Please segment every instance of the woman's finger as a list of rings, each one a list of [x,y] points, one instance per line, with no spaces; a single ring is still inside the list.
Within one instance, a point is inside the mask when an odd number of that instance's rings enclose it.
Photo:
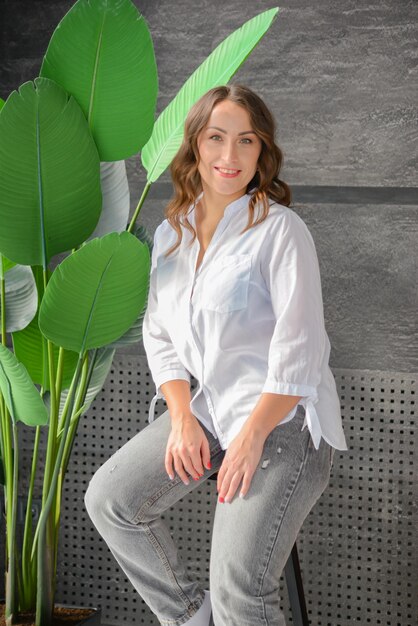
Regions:
[[[191,455],[191,461],[193,465],[194,471],[195,469],[194,475],[197,475],[198,478],[204,474],[204,469],[202,459],[202,454],[201,449],[197,449],[195,453]]]
[[[165,468],[167,473],[171,480],[174,478],[173,461],[173,456],[170,451],[169,449],[166,450],[165,463]]]
[[[203,441],[201,448],[202,462],[203,466],[208,469],[211,469],[211,459],[210,446],[206,436],[204,436]]]
[[[225,502],[231,502],[241,481],[243,475],[241,471],[240,472],[236,472],[232,477],[230,481],[229,486],[227,489],[226,493],[223,497]],[[224,494],[220,494],[221,496]]]
[[[224,478],[227,470],[225,462],[225,458],[223,462],[224,463],[222,463],[217,475],[217,490],[218,494],[219,494],[222,488]]]
[[[180,477],[184,484],[188,485],[190,481],[185,471],[182,460],[180,456],[176,454],[174,454],[174,466],[177,473]]]
[[[254,470],[252,473],[246,472],[244,475],[239,495],[240,497],[244,497],[247,494],[251,484],[253,475],[254,475]]]
[[[197,480],[199,477],[199,473],[195,468],[194,464],[190,455],[192,454],[196,457],[196,452],[192,452],[192,453],[184,451],[181,455],[181,459],[183,463],[185,469],[193,479]]]

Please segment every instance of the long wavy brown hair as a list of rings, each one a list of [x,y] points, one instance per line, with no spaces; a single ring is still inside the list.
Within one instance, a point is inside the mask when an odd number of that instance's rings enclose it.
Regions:
[[[198,136],[208,123],[213,109],[217,104],[225,100],[229,100],[245,108],[248,112],[253,129],[261,140],[262,148],[258,161],[258,170],[247,186],[246,193],[251,195],[248,208],[248,222],[241,234],[265,220],[269,212],[269,198],[288,207],[292,200],[290,187],[278,177],[283,163],[283,153],[275,142],[276,124],[274,117],[262,99],[248,87],[237,83],[213,88],[205,93],[191,108],[185,121],[183,142],[170,165],[170,170],[175,193],[165,208],[165,217],[178,234],[178,241],[164,254],[167,256],[176,250],[182,239],[181,223],[193,234],[190,246],[198,235],[186,216],[192,203],[193,205],[202,190],[201,176],[198,170],[199,152],[197,144]],[[259,201],[263,209],[259,218],[254,222],[255,207]]]

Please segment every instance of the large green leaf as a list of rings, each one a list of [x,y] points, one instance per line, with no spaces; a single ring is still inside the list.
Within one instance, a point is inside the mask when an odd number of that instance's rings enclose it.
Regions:
[[[3,107],[5,103],[5,102],[1,97],[0,100],[0,112]]]
[[[145,307],[144,307],[137,318],[132,325],[120,338],[113,342],[107,345],[108,348],[118,349],[123,347],[137,343],[142,339],[142,333],[143,321],[145,313]]]
[[[42,386],[44,392],[50,389],[47,342],[39,330],[38,319],[38,310],[30,324],[20,331],[12,333],[13,346],[14,352],[17,358],[26,368],[33,382]],[[78,353],[66,350],[64,350],[62,381],[62,388],[70,387],[71,382],[78,362]],[[38,295],[38,301],[42,300],[44,292],[44,281],[42,268],[38,265],[31,268],[36,283]],[[55,373],[57,372],[59,352],[59,348],[52,343],[53,360]],[[47,272],[47,281],[49,281],[53,273],[48,267]]]
[[[130,193],[126,170],[125,161],[112,162],[100,162],[100,177],[102,197],[102,209],[100,218],[93,233],[86,240],[90,240],[107,234],[111,232],[121,232],[125,230],[129,219],[130,199]],[[53,269],[68,256],[72,253],[72,249],[63,253],[57,255],[51,259],[49,267]]]
[[[177,152],[183,139],[184,123],[191,106],[205,93],[213,87],[226,84],[244,62],[272,24],[279,9],[275,7],[260,14],[245,23],[222,42],[187,80],[176,96],[164,110],[156,122],[150,139],[143,149],[141,155],[142,164],[147,171],[147,182],[155,182],[168,166]]]
[[[19,361],[24,364],[33,382],[37,384],[42,385],[44,390],[50,390],[48,360],[46,348],[43,344],[43,338],[38,325],[38,315],[36,315],[29,325],[21,331],[12,334],[14,352]],[[78,354],[74,352],[65,350],[64,353],[63,368],[62,387],[65,388],[70,386],[74,372],[76,368],[78,359]],[[53,351],[54,371],[57,372],[59,348],[53,344]],[[43,380],[43,372],[45,375],[45,380]]]
[[[0,114],[0,251],[13,261],[26,265],[41,265],[45,268],[51,256],[79,245],[92,233],[99,219],[101,207],[100,174],[100,163],[97,150],[80,107],[59,85],[45,78],[37,78],[34,83],[28,82],[10,95]]]
[[[56,269],[49,282],[44,294],[39,313],[39,326],[42,333],[55,344],[82,354],[87,349],[104,346],[119,338],[134,322],[145,303],[148,289],[150,262],[148,247],[140,242],[131,234],[126,231],[120,234],[112,233],[88,242],[73,254],[65,259]]]
[[[102,236],[111,232],[120,232],[125,231],[129,217],[130,201],[130,195],[128,181],[126,171],[125,160],[113,162],[103,162],[100,164],[101,176],[101,187],[103,200],[101,216],[95,229],[89,239]]]
[[[0,253],[0,279],[4,279],[6,272],[16,265],[16,263],[12,261],[11,261],[6,257]]]
[[[125,346],[134,344],[138,342],[142,339],[142,333],[143,321],[146,310],[146,302],[138,317],[130,328],[118,339],[107,346],[109,348],[113,348],[118,349]],[[138,240],[147,245],[150,256],[151,257],[153,245],[153,238],[143,225],[137,225],[132,233]]]
[[[5,295],[6,305],[5,309],[6,327],[6,332],[12,332],[22,330],[28,325],[35,316],[38,306],[38,294],[33,274],[30,267],[22,265],[15,265],[9,269],[5,275]],[[1,311],[1,302],[0,304],[0,313]]]
[[[103,387],[112,365],[115,350],[106,346],[99,349],[98,350],[94,367],[84,402],[85,410],[86,412],[94,400]]]
[[[48,423],[48,416],[46,408],[39,393],[31,380],[25,367],[20,363],[12,352],[6,347],[0,344],[0,389],[3,396],[12,419],[14,422],[21,421],[30,426],[34,426],[43,425]]]
[[[151,35],[144,19],[130,0],[78,0],[60,22],[51,39],[41,69],[41,75],[54,79],[76,98],[83,110],[96,143],[102,161],[117,161],[136,154],[148,140],[153,128],[158,87],[157,70]]]

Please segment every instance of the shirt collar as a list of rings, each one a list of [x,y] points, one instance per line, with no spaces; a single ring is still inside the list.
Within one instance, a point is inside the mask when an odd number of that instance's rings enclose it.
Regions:
[[[224,215],[230,214],[234,213],[245,206],[247,207],[252,194],[251,193],[247,193],[228,204],[224,210]],[[201,198],[204,194],[203,190],[196,199],[195,201],[190,207],[186,215],[187,218],[194,210],[197,203]],[[253,187],[250,192],[254,191],[255,187]],[[193,215],[194,218],[194,212]]]

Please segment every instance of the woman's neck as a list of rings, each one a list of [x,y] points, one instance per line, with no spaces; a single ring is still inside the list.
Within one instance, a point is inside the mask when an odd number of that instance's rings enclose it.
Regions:
[[[203,188],[203,194],[198,203],[200,220],[218,220],[222,218],[226,207],[246,193],[246,190],[236,192],[235,194],[227,195],[215,193],[210,189]]]

